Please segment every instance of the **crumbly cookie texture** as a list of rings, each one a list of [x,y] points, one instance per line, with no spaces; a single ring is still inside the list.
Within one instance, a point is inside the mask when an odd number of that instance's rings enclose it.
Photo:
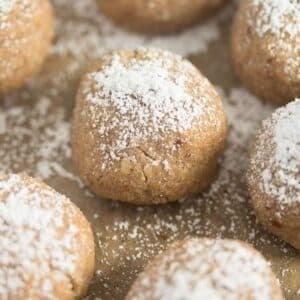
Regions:
[[[241,3],[235,18],[232,30],[232,56],[236,71],[242,81],[251,91],[264,100],[279,105],[285,104],[300,96],[300,3],[296,0],[246,0]]]
[[[89,224],[78,208],[68,199],[38,180],[20,175],[1,175],[0,180],[0,246],[1,250],[0,261],[0,299],[74,299],[84,293],[93,274],[94,266],[94,244],[92,232]]]
[[[196,193],[207,187],[214,178],[218,156],[223,149],[227,130],[226,116],[219,96],[206,78],[202,76],[194,66],[180,57],[168,52],[156,49],[142,49],[116,52],[106,56],[89,72],[84,76],[79,89],[73,124],[73,159],[81,177],[94,192],[104,197],[131,202],[147,204],[174,201],[186,195]]]
[[[232,240],[225,240],[201,239],[192,238],[182,241],[176,242],[168,248],[165,252],[154,259],[139,276],[135,282],[125,300],[137,300],[141,299],[148,300],[165,300],[170,299],[179,300],[183,299],[188,300],[202,299],[223,300],[238,300],[242,299],[253,300],[278,300],[283,299],[279,284],[272,271],[267,261],[254,249],[243,242]]]
[[[53,13],[51,5],[48,0],[0,0],[0,95],[6,94],[24,85],[29,78],[39,70],[49,51],[54,31],[53,26]]]
[[[198,22],[218,11],[228,0],[213,0],[209,1],[197,0],[154,0],[150,1],[146,0],[117,0],[113,1],[107,0],[97,0],[101,12],[110,18],[116,23],[130,30],[146,33],[168,33],[181,30]]]
[[[256,138],[255,145],[252,152],[248,174],[249,188],[253,205],[259,220],[269,229],[274,233],[290,243],[300,250],[300,235],[299,231],[300,225],[300,134],[300,98],[284,107],[277,109],[269,119],[265,120]]]

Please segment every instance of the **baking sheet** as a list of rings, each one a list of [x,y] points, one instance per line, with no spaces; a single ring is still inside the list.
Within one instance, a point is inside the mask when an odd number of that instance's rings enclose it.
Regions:
[[[228,7],[216,17],[182,34],[166,37],[154,37],[138,36],[124,32],[116,28],[98,13],[93,0],[55,0],[57,33],[53,50],[40,75],[32,79],[25,88],[4,98],[0,103],[0,172],[24,172],[43,179],[54,188],[70,197],[82,210],[91,223],[95,234],[97,263],[95,274],[86,299],[123,299],[134,279],[152,257],[164,249],[166,245],[175,240],[188,236],[230,238],[236,238],[249,242],[262,252],[270,262],[283,287],[287,300],[300,299],[300,253],[288,245],[266,232],[256,222],[251,209],[248,204],[248,197],[245,187],[245,173],[251,141],[260,121],[268,116],[275,108],[263,104],[241,87],[235,77],[230,63],[229,44],[229,34],[231,18],[234,10],[233,5]],[[120,47],[132,48],[138,45],[164,47],[184,55],[191,53],[188,57],[216,86],[221,94],[229,116],[230,130],[227,148],[220,162],[220,171],[216,181],[207,192],[196,198],[169,205],[150,207],[137,207],[94,197],[82,184],[72,168],[70,143],[70,119],[79,78],[87,65],[107,51]]]

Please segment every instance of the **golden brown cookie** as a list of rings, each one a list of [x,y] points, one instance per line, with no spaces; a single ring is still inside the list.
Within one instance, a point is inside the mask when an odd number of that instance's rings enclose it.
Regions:
[[[218,240],[203,238],[201,239],[192,238],[174,243],[163,253],[155,258],[138,277],[131,288],[126,300],[199,300],[206,300],[210,299],[219,300],[283,300],[282,294],[279,284],[268,263],[258,251],[243,242],[234,240]]]
[[[126,0],[97,0],[101,11],[116,23],[130,30],[146,33],[168,33],[181,30],[196,23],[213,14],[223,5],[228,1],[226,0],[212,0],[208,1],[204,0]]]
[[[0,299],[14,300],[35,299],[67,300],[76,299],[84,294],[93,275],[95,259],[93,235],[89,223],[79,209],[68,199],[37,179],[19,175],[1,175],[0,181]]]
[[[52,8],[48,0],[1,0],[0,3],[0,96],[20,87],[35,73],[39,70],[49,51],[53,35],[53,13]]]
[[[218,158],[224,147],[227,131],[227,121],[220,97],[210,83],[192,64],[178,56],[162,50],[142,49],[115,52],[105,56],[83,78],[78,92],[73,124],[73,160],[81,178],[92,191],[102,197],[138,204],[158,204],[177,200],[183,197],[199,193],[209,186],[215,177]]]
[[[235,18],[232,30],[232,56],[235,68],[238,75],[245,86],[256,95],[264,100],[277,105],[285,104],[300,96],[300,2],[297,0],[246,0],[240,2],[240,6]]]
[[[258,219],[264,226],[272,232],[288,242],[298,249],[300,249],[300,99],[290,103],[286,106],[276,110],[270,118],[264,121],[262,127],[257,134],[251,156],[250,164],[247,176],[251,201]]]

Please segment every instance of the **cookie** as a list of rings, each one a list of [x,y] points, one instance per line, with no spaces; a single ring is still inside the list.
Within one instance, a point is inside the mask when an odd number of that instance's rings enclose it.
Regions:
[[[208,187],[215,178],[218,159],[224,147],[227,133],[227,118],[220,98],[210,83],[191,63],[167,51],[141,48],[136,50],[118,51],[103,57],[82,79],[77,96],[76,105],[74,113],[72,145],[74,163],[82,180],[93,192],[102,197],[138,204],[156,204],[170,202],[199,193]]]
[[[39,70],[46,57],[49,52],[54,31],[53,16],[53,10],[48,0],[0,0],[0,95],[4,95],[24,85],[29,78]]]
[[[37,179],[19,175],[1,175],[0,180],[0,247],[1,251],[0,260],[0,298],[17,300],[30,299],[42,299],[65,300],[76,299],[84,294],[93,275],[95,259],[93,235],[89,224],[79,209],[68,199]]]
[[[169,33],[179,31],[204,19],[218,11],[228,0],[213,0],[209,1],[197,0],[113,0],[97,0],[100,9],[102,13],[110,18],[117,24],[127,29],[139,32],[156,34],[159,33]]]
[[[251,202],[257,217],[260,222],[269,230],[298,249],[300,249],[300,147],[300,98],[284,107],[277,109],[272,116],[263,122],[262,126],[257,134],[251,156],[249,168],[247,174],[248,185],[251,198]]]
[[[300,4],[298,0],[248,0],[240,2],[240,6],[234,20],[232,31],[232,56],[236,72],[244,85],[253,93],[265,101],[278,105],[282,105],[294,100],[296,97],[300,97]]]
[[[137,278],[125,300],[179,300],[183,299],[188,300],[204,300],[208,299],[221,300],[283,300],[282,294],[279,284],[268,263],[258,251],[243,242],[232,240],[217,240],[204,238],[200,239],[190,238],[182,241],[176,242],[172,245],[163,253],[154,259]]]

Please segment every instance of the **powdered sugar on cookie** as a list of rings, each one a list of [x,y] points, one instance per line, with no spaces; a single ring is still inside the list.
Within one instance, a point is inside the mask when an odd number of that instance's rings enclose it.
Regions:
[[[255,165],[255,160],[258,159],[258,163],[264,166],[262,173],[263,184],[261,186],[262,190],[279,201],[283,204],[291,204],[296,202],[300,203],[300,99],[290,103],[286,106],[275,111],[271,118],[266,120],[263,124],[263,129],[259,140],[269,142],[272,150],[272,155],[264,163],[265,155],[264,144],[261,142],[258,147],[257,154],[253,157],[252,165]]]
[[[299,0],[252,0],[254,5],[259,7],[257,22],[256,27],[257,32],[260,36],[264,36],[268,31],[280,38],[284,35],[287,34],[291,36],[295,36],[299,34],[300,30],[300,4]]]
[[[54,281],[69,280],[68,278],[74,271],[75,264],[78,259],[76,256],[76,243],[74,239],[79,229],[70,222],[70,217],[76,212],[68,199],[35,180],[17,175],[0,177],[0,246],[1,250],[0,261],[0,299],[14,298],[14,295],[21,295],[26,289],[28,283],[31,289],[40,294],[36,296],[46,299],[56,299],[53,293],[53,287],[50,278]]]
[[[2,30],[6,27],[8,26],[7,21],[6,22],[8,14],[11,12],[15,4],[15,1],[13,0],[0,0],[0,30]]]
[[[209,83],[204,77],[201,83],[190,90],[188,87],[193,85],[192,80],[193,76],[200,76],[195,68],[188,62],[168,52],[154,49],[148,50],[140,48],[138,52],[143,55],[144,59],[133,59],[127,62],[117,54],[99,71],[89,74],[84,87],[85,100],[90,106],[90,112],[95,124],[100,124],[99,131],[104,137],[109,136],[114,137],[113,141],[107,145],[103,142],[101,149],[108,163],[113,160],[119,160],[123,151],[129,148],[139,147],[141,143],[148,141],[162,141],[169,133],[182,133],[193,128],[195,120],[203,123],[209,114],[214,111],[214,106],[210,106],[211,100],[205,88],[209,88]],[[99,108],[103,112],[99,117]],[[201,115],[207,116],[203,121]],[[96,121],[101,117],[101,122]]]
[[[22,9],[24,13],[28,13],[28,12],[27,8],[30,7],[28,1],[30,0],[0,0],[0,22],[1,20],[0,26],[0,30],[4,28],[5,21],[7,17],[13,10],[16,6],[17,5]]]
[[[0,3],[0,17],[1,17],[6,14],[10,12],[14,4],[14,1],[12,0],[1,0]]]
[[[270,292],[270,270],[268,264],[263,257],[249,248],[238,242],[229,240],[189,239],[182,243],[176,243],[160,258],[156,259],[155,269],[151,275],[156,275],[156,279],[142,275],[140,282],[143,293],[144,299],[158,299],[165,300],[170,299],[177,300],[184,299],[188,300],[197,299],[227,299],[236,300],[241,298],[241,291],[250,293],[253,300],[271,300],[272,296]],[[133,297],[129,299],[139,299]]]

